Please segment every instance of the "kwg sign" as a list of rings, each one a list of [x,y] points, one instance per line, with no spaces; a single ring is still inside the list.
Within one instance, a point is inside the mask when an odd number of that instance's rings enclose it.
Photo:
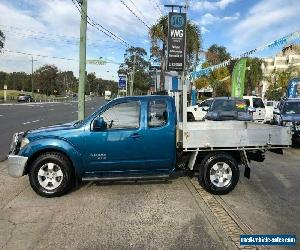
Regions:
[[[171,37],[174,38],[183,38],[184,34],[184,31],[183,30],[175,29],[171,29]]]

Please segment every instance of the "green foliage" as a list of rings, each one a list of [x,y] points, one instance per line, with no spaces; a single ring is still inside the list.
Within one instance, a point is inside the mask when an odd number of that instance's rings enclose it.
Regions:
[[[268,100],[280,101],[278,100],[280,100],[282,96],[282,92],[281,89],[274,89],[274,86],[270,86],[266,92],[265,94],[265,98]]]
[[[72,71],[59,71],[56,66],[52,65],[44,65],[35,71],[33,79],[34,79],[33,89],[36,94],[39,91],[40,94],[53,95],[64,95],[68,93],[77,93],[78,89],[78,79],[74,75]],[[15,90],[20,91],[31,92],[31,75],[24,72],[18,72],[8,73],[0,71],[0,89],[3,89],[4,84],[6,84],[9,90]],[[115,95],[118,90],[117,82],[109,80],[105,80],[96,77],[94,73],[90,73],[87,75],[86,94],[93,92],[94,94],[103,95],[105,90],[111,90]]]
[[[118,71],[118,74],[123,75],[127,75],[129,79],[129,76],[132,71],[133,73],[134,59],[135,56],[135,71],[133,87],[134,91],[135,94],[146,92],[149,88],[150,81],[151,79],[149,73],[149,68],[150,64],[147,60],[146,55],[147,57],[147,53],[143,48],[137,47],[132,47],[127,49],[124,55],[124,63],[121,64]]]
[[[260,84],[260,83],[263,79],[263,74],[261,66],[263,62],[263,60],[259,58],[247,58],[247,63],[246,65],[248,69],[246,70],[245,79],[245,90],[244,94],[247,95],[251,95],[252,91],[256,89],[259,95],[261,93]]]
[[[230,59],[230,53],[227,52],[226,47],[217,45],[218,44],[212,44],[208,49],[206,53],[206,61],[211,65],[215,65],[227,60]]]
[[[57,80],[58,68],[54,65],[50,65],[46,64],[38,69],[34,72],[34,88],[39,90],[42,93],[44,93],[48,95],[55,94],[59,94],[59,88]]]

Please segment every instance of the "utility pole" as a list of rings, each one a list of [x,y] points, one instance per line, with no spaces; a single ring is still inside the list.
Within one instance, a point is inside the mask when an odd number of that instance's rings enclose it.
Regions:
[[[32,71],[31,74],[32,72],[31,77],[31,94],[33,99],[33,56],[31,60],[32,67]]]
[[[81,13],[80,34],[80,44],[79,65],[79,78],[78,97],[78,120],[83,120],[85,116],[85,95],[86,73],[86,41],[87,19],[87,0],[82,0],[80,1],[81,9]]]
[[[133,87],[134,81],[135,71],[136,57],[136,51],[134,54],[133,69],[131,80],[130,95],[131,96],[133,96]]]

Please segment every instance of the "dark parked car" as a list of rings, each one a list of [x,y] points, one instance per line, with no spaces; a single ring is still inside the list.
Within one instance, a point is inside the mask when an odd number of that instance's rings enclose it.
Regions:
[[[17,98],[17,101],[20,102],[32,102],[33,100],[32,96],[27,94],[19,94]]]
[[[292,128],[293,134],[293,141],[296,142],[300,142],[300,98],[293,98],[287,99],[287,98],[281,100],[276,108],[273,112],[274,116],[274,120],[275,124],[285,126],[289,126]]]
[[[247,121],[251,121],[253,120],[253,116],[251,112],[254,112],[254,109],[250,107],[248,108],[245,101],[241,98],[227,97],[218,97],[213,99],[213,101],[204,119],[218,121],[232,120]]]

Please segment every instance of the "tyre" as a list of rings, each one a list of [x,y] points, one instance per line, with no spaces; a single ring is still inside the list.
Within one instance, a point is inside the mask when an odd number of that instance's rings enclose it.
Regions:
[[[193,114],[189,112],[187,114],[187,121],[195,121],[195,118]]]
[[[60,196],[66,193],[73,185],[75,181],[75,177],[72,165],[68,158],[64,155],[60,153],[49,152],[41,155],[36,159],[32,162],[29,172],[29,178],[30,184],[34,191],[41,196],[49,198],[54,197]]]
[[[216,195],[223,195],[228,193],[232,191],[235,187],[238,182],[239,178],[239,170],[238,165],[235,159],[231,155],[223,153],[219,153],[217,154],[211,154],[204,158],[200,164],[199,173],[199,184],[209,192]]]

